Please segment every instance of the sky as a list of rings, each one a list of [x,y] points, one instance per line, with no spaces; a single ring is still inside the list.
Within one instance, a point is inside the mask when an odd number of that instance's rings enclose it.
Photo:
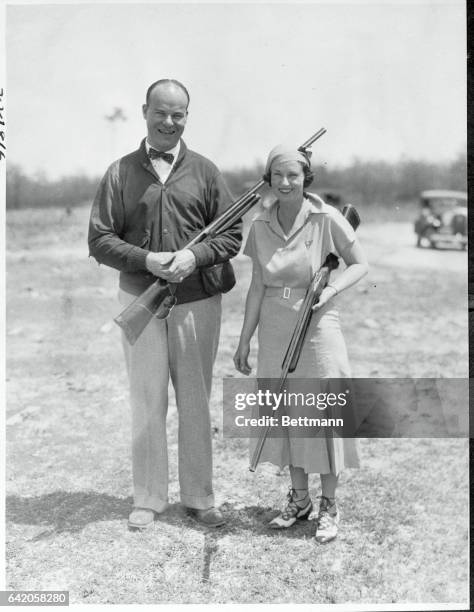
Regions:
[[[8,4],[6,8],[6,76],[8,161],[20,164],[26,173],[44,172],[50,179],[81,172],[93,176],[101,175],[113,160],[137,148],[146,131],[141,109],[148,84],[162,77],[175,78],[185,83],[192,97],[184,139],[189,147],[211,158],[222,170],[262,163],[270,149],[282,141],[299,145],[322,126],[329,131],[314,147],[314,161],[332,166],[349,164],[354,158],[393,160],[403,157],[440,161],[453,159],[466,148],[465,9],[463,1],[338,2],[310,3],[217,3],[79,4]],[[106,119],[115,107],[120,107],[128,120],[111,122]]]

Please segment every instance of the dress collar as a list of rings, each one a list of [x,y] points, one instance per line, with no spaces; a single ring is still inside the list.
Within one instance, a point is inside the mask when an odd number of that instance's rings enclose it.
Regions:
[[[324,213],[325,202],[320,197],[315,194],[305,193],[304,198],[293,225],[288,235],[285,235],[281,226],[278,220],[278,199],[258,218],[268,223],[270,227],[275,233],[286,241],[296,234],[306,223],[310,215]]]
[[[310,214],[324,213],[326,205],[324,201],[316,194],[305,192],[303,202],[298,215],[304,214],[304,219],[305,221]],[[269,223],[272,215],[276,215],[278,204],[278,200],[275,200],[258,218]]]

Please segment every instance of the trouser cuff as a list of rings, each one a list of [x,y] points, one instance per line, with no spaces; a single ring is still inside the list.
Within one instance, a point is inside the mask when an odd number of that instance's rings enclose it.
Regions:
[[[214,506],[215,504],[214,495],[202,496],[188,495],[181,493],[181,502],[185,507],[201,510],[205,510]]]
[[[167,500],[163,500],[156,496],[152,496],[144,494],[139,494],[134,496],[134,503],[135,507],[140,508],[148,508],[153,510],[158,513],[164,512],[168,506]]]

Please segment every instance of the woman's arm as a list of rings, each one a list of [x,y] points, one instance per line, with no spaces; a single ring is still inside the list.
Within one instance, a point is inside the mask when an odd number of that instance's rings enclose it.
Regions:
[[[313,306],[313,310],[317,310],[329,301],[333,297],[344,290],[350,287],[356,283],[368,273],[368,264],[362,248],[356,237],[354,242],[343,252],[341,256],[347,267],[338,278],[328,284],[322,292],[318,302]]]
[[[254,261],[253,266],[251,283],[247,294],[244,319],[238,347],[233,358],[236,369],[240,372],[246,375],[250,374],[252,369],[248,363],[248,357],[250,350],[250,341],[254,333],[259,321],[261,305],[265,290],[261,274],[260,265]]]

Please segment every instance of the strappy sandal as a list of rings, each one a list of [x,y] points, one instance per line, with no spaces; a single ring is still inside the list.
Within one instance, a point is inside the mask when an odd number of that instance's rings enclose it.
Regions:
[[[268,526],[273,529],[285,529],[290,527],[298,520],[307,520],[313,508],[308,492],[303,500],[295,501],[296,494],[296,490],[290,487],[287,496],[288,503],[286,507],[270,522]],[[308,499],[304,506],[300,506],[300,502]]]
[[[337,536],[340,517],[340,513],[335,502],[332,505],[327,497],[321,496],[321,500],[317,522],[317,527],[315,537],[316,542],[323,544],[332,540]]]

